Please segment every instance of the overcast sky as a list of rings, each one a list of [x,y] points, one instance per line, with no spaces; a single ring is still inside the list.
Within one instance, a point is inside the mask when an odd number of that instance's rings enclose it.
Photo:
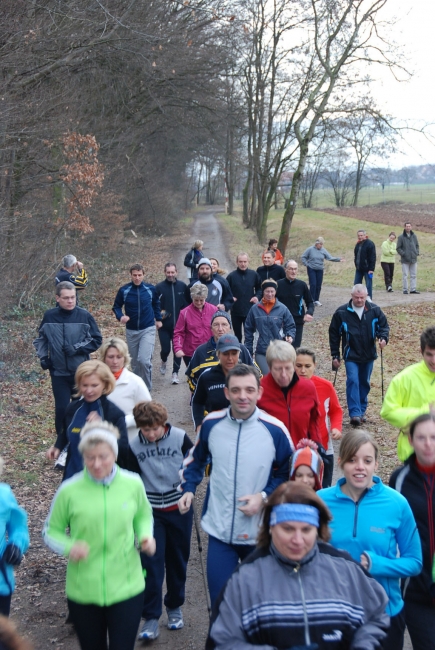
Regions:
[[[404,121],[420,124],[433,122],[434,126],[429,129],[433,136],[433,144],[429,143],[421,136],[409,134],[405,135],[408,145],[400,142],[400,147],[406,151],[406,155],[396,155],[390,159],[390,166],[397,167],[430,163],[435,163],[435,89],[435,4],[428,0],[412,0],[412,2],[401,0],[389,0],[383,12],[384,17],[396,16],[399,20],[392,32],[395,41],[403,45],[407,60],[414,74],[410,81],[399,83],[389,74],[381,74],[377,83],[373,85],[372,92],[379,103],[390,114]]]

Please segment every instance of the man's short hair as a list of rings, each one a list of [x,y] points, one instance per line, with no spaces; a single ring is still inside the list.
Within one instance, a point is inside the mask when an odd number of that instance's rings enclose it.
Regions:
[[[142,264],[136,263],[131,266],[129,270],[130,274],[134,271],[142,271],[144,274],[144,268]]]
[[[134,406],[133,414],[137,428],[150,428],[156,426],[162,426],[166,424],[168,417],[168,413],[166,407],[162,404],[153,400],[154,401],[140,402]]]
[[[355,284],[352,289],[351,291],[351,295],[353,295],[355,293],[368,293],[367,290],[366,286],[362,284]]]
[[[237,263],[240,256],[246,256],[248,259],[249,262],[249,257],[248,253],[244,252],[239,252],[236,258],[236,263]]]
[[[243,377],[252,375],[256,378],[257,387],[260,387],[260,379],[259,374],[257,370],[254,366],[249,366],[243,363],[239,363],[228,372],[225,379],[225,385],[228,389],[231,377]]]
[[[420,337],[420,345],[421,351],[423,354],[426,348],[427,347],[435,350],[435,326],[430,326],[423,331]]]
[[[357,234],[360,233],[366,234],[366,230],[362,229],[359,229],[357,232]]]
[[[288,265],[291,263],[296,264],[297,268],[298,267],[298,263],[294,259],[290,259],[286,261],[284,265],[284,268],[287,269]]]
[[[175,262],[167,262],[164,267],[165,272],[166,270],[166,269],[173,266],[177,272],[177,266]]]
[[[412,226],[411,222],[410,221],[406,221],[404,224],[404,226],[405,228],[407,224],[408,225]]]
[[[265,251],[264,255],[269,254],[274,258],[276,257],[276,253],[273,249],[269,249]]]
[[[62,263],[63,267],[68,268],[72,267],[73,266],[77,263],[77,259],[74,255],[68,254],[63,257]]]
[[[55,295],[59,297],[60,297],[62,290],[67,290],[69,291],[74,290],[75,292],[75,287],[71,282],[67,281],[62,281],[57,284],[55,290]]]
[[[293,346],[289,343],[285,341],[277,340],[272,340],[269,345],[266,351],[266,361],[270,369],[271,368],[273,361],[286,362],[291,362],[294,364],[296,360],[296,352]]]

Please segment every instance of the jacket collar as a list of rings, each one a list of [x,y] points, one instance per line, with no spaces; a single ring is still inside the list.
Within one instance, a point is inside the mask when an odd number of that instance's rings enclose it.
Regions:
[[[258,418],[260,411],[257,406],[253,413],[249,418],[245,419],[237,419],[232,416],[231,412],[231,408],[230,405],[227,409],[227,415],[228,419],[235,423],[243,424],[244,423],[252,422],[258,419]]]
[[[152,445],[165,439],[169,437],[171,429],[171,424],[167,423],[168,428],[167,430],[161,438],[155,441],[148,441],[144,436],[140,428],[138,431],[138,434],[141,444],[148,445]]]
[[[374,484],[371,488],[367,490],[366,494],[368,495],[375,494],[379,493],[382,488],[383,484],[381,480],[378,476],[373,476],[373,480]],[[337,482],[335,486],[335,497],[342,499],[349,499],[351,498],[341,491],[341,486],[346,482],[346,478],[340,478]]]
[[[316,558],[319,553],[317,543],[315,543],[312,549],[299,561],[292,560],[286,557],[279,552],[271,541],[270,548],[270,553],[280,564],[285,566],[285,568],[291,572],[297,571],[299,567],[303,566],[308,564]]]

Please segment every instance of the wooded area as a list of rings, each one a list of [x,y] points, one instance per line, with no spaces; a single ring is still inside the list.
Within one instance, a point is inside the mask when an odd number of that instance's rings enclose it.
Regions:
[[[359,179],[371,154],[381,155],[394,147],[394,130],[389,116],[383,116],[370,96],[367,62],[401,70],[400,58],[384,37],[379,13],[388,0],[125,0],[4,0],[1,32],[0,153],[0,269],[8,274],[8,283],[2,286],[0,299],[26,306],[53,274],[62,254],[75,250],[80,237],[80,250],[109,250],[126,227],[143,233],[170,230],[170,223],[203,194],[208,204],[222,198],[224,185],[232,213],[237,186],[243,188],[244,222],[265,240],[269,212],[275,201],[279,184],[291,173],[291,190],[281,229],[280,248],[285,250],[298,196],[322,151],[346,156],[353,149]]]

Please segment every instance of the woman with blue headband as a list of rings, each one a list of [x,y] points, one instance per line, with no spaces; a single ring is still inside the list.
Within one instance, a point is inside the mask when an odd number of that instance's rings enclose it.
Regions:
[[[206,645],[207,650],[244,650],[254,646],[266,650],[322,650],[355,649],[373,650],[380,647],[389,624],[385,609],[388,599],[382,587],[345,553],[337,550],[328,544],[331,515],[327,507],[310,487],[299,483],[287,482],[278,487],[267,500],[258,539],[257,548],[233,573],[216,604]]]

